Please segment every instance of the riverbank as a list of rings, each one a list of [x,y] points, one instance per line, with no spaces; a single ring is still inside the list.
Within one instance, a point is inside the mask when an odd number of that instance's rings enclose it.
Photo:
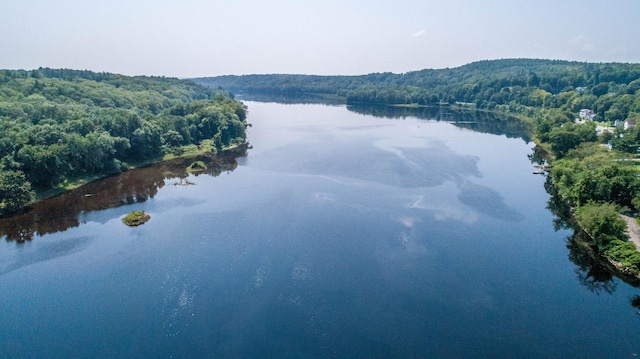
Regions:
[[[225,155],[237,152],[244,152],[251,147],[248,142],[238,145],[234,145],[226,147],[219,151],[216,150],[211,140],[204,140],[201,145],[191,145],[179,147],[164,156],[142,161],[125,163],[124,166],[125,170],[121,172],[112,173],[101,175],[96,175],[67,179],[56,187],[44,189],[36,189],[36,203],[72,191],[90,183],[122,173],[134,169],[147,167],[154,164],[181,158],[186,159],[201,156],[210,156]]]
[[[550,164],[549,180],[560,200],[565,203],[568,209],[566,215],[571,217],[575,230],[584,232],[590,239],[585,243],[592,247],[594,255],[600,258],[599,261],[607,263],[607,268],[616,268],[611,271],[628,282],[640,283],[640,228],[634,217],[620,213],[623,208],[629,208],[629,188],[637,188],[637,170],[623,165],[617,159],[619,154],[591,141],[581,145],[557,158],[552,143],[547,143],[536,136],[534,139],[539,149],[547,149],[539,158]]]
[[[193,185],[196,181],[189,177],[187,167],[195,161],[201,161],[206,164],[207,170],[195,175],[199,175],[216,177],[224,173],[228,173],[236,169],[238,165],[237,159],[247,153],[240,147],[234,147],[214,155],[207,154],[194,157],[179,158],[155,163],[147,166],[129,170],[121,173],[88,183],[78,188],[63,193],[54,197],[34,203],[23,211],[10,216],[0,217],[0,238],[5,236],[7,241],[14,241],[21,243],[32,240],[35,235],[40,236],[59,232],[81,225],[84,214],[119,207],[123,205],[144,202],[156,195],[160,189],[166,186]]]

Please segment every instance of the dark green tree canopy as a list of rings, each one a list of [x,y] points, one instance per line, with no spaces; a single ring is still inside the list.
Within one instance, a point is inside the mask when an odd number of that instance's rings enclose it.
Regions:
[[[9,214],[15,212],[34,201],[35,195],[30,185],[27,181],[23,173],[19,171],[7,170],[2,170],[0,173],[0,215]]]
[[[0,175],[3,180],[4,191],[0,197],[0,210],[13,210],[33,200],[29,195],[32,185],[37,188],[47,188],[58,185],[66,179],[115,173],[125,169],[127,162],[156,160],[173,147],[193,144],[198,145],[204,139],[215,140],[219,149],[246,141],[246,107],[223,90],[214,90],[187,80],[159,77],[130,77],[113,74],[71,70],[42,68],[34,71],[0,70],[0,156],[2,163]],[[15,189],[16,193],[10,193],[9,188]]]

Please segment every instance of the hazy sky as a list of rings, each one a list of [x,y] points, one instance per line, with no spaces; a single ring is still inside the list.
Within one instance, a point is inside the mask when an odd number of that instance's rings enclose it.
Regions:
[[[640,0],[565,0],[555,1],[487,0],[395,1],[357,0],[324,1],[192,0],[0,0],[0,68],[27,69],[42,67],[83,69],[134,75],[160,75],[182,77],[260,73],[355,74],[377,72],[404,72],[428,68],[456,67],[476,60],[520,57],[602,62],[640,62]]]

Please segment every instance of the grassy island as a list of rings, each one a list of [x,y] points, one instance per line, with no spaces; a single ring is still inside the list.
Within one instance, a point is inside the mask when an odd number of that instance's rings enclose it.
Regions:
[[[197,160],[199,161],[194,161],[192,164],[187,167],[187,171],[193,173],[198,173],[203,172],[207,170],[207,166],[205,165],[203,161],[201,161]]]
[[[141,225],[145,223],[149,220],[150,220],[150,215],[147,214],[143,211],[133,211],[128,214],[122,219],[123,223],[127,225],[132,227]]]

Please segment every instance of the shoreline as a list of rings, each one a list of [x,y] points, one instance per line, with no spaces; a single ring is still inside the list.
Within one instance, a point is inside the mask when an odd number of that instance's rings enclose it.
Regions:
[[[599,253],[590,243],[585,242],[584,245],[590,247],[593,259],[599,258],[601,263],[605,265],[610,271],[624,281],[637,287],[640,287],[640,271],[633,270],[603,253]],[[636,251],[640,252],[640,226],[635,218],[618,212],[618,216],[625,222],[625,231],[628,237],[627,241],[634,244]],[[593,244],[595,241],[591,234],[586,231],[576,219],[573,206],[568,214],[577,228],[588,236]],[[537,147],[547,150],[544,157],[548,163],[547,157],[551,152],[541,145],[544,144],[534,137],[533,140]],[[556,193],[561,201],[570,206],[566,199]],[[551,186],[557,188],[550,175],[548,176]]]
[[[250,147],[250,143],[246,142],[242,144],[238,144],[226,147],[217,152],[211,151],[211,147],[206,145],[200,146],[195,151],[191,148],[197,146],[193,145],[183,146],[184,153],[180,155],[166,154],[159,158],[137,162],[131,165],[127,164],[126,170],[119,172],[101,175],[96,175],[79,178],[70,181],[66,180],[58,186],[54,188],[50,188],[42,190],[35,190],[36,194],[36,200],[28,206],[26,208],[36,203],[64,194],[82,187],[82,186],[129,171],[154,165],[160,163],[177,159],[183,159],[194,158],[200,156],[224,156],[235,152],[242,151],[246,152]],[[3,218],[7,218],[14,215],[11,215]]]

